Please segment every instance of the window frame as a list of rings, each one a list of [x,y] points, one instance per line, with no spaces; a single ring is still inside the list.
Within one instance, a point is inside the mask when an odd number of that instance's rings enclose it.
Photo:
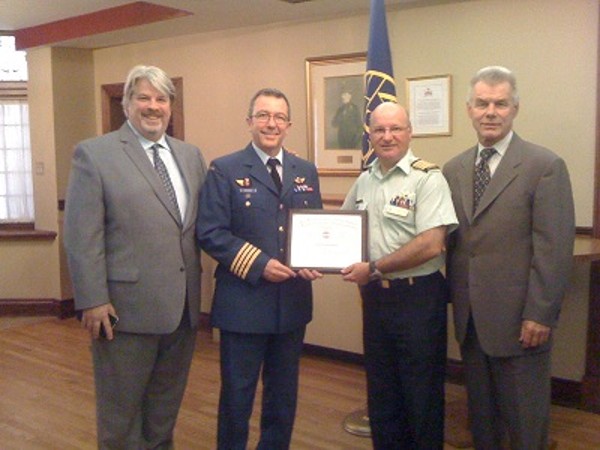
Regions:
[[[0,81],[0,100],[23,100],[28,101],[28,81]],[[26,229],[34,229],[35,217],[35,211],[33,220],[27,221],[17,221],[13,222],[9,221],[4,222],[0,222],[0,231],[9,230],[13,230],[20,231]],[[31,181],[33,184],[33,172],[31,175]],[[30,148],[30,157],[32,157],[31,152]]]
[[[12,222],[0,222],[0,241],[29,240],[54,240],[58,234],[55,231],[35,230],[35,217],[32,221]],[[27,81],[0,81],[0,99],[17,99],[21,100],[23,99],[28,100],[28,85]]]

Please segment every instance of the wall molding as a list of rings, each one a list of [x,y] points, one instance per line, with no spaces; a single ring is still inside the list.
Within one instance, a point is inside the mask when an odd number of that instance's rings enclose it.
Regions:
[[[551,381],[552,397],[552,403],[567,407],[579,409],[586,409],[583,403],[582,388],[581,382],[553,377]],[[364,359],[362,354],[329,348],[311,344],[304,344],[303,349],[303,353],[308,355],[332,359],[353,364],[362,365]],[[465,385],[465,370],[462,361],[450,358],[448,357],[446,365],[446,381],[454,384],[461,385]]]
[[[0,299],[0,316],[54,316],[64,320],[75,316],[74,299],[65,299],[61,300],[55,299]],[[210,315],[207,313],[200,313],[200,329],[205,330],[211,329],[210,322]]]
[[[48,298],[34,299],[0,299],[0,316],[55,316],[63,319],[74,316],[74,305],[72,299],[61,300]]]

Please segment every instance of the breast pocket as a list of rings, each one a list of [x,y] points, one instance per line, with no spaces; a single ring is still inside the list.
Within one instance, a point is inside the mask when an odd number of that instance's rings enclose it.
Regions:
[[[313,209],[319,206],[317,202],[317,197],[314,193],[300,192],[295,192],[292,197],[292,203],[291,207],[295,209]]]
[[[396,229],[403,232],[410,232],[414,231],[415,225],[415,220],[414,211],[410,209],[391,205],[386,205],[383,210],[383,218],[390,227],[392,229]]]
[[[255,230],[262,230],[265,222],[272,214],[271,210],[276,206],[276,202],[270,205],[264,195],[255,195],[249,196],[240,194],[232,199],[232,213],[231,217],[232,229],[235,233],[239,233],[242,238],[246,232],[253,234]]]

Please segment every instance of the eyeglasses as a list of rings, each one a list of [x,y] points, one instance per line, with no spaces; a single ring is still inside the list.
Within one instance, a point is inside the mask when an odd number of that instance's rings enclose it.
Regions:
[[[387,128],[383,127],[378,127],[371,130],[370,131],[370,135],[371,135],[376,138],[380,138],[386,135],[386,131],[388,131],[395,137],[399,136],[405,131],[409,129],[409,127],[405,127],[395,126]]]
[[[265,123],[269,122],[270,118],[274,118],[273,119],[276,124],[280,126],[289,123],[289,118],[285,115],[280,113],[274,114],[269,113],[264,111],[260,111],[252,116],[258,123]]]

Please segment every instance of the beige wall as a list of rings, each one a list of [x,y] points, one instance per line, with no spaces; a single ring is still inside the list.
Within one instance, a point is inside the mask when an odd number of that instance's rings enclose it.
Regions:
[[[30,99],[44,99],[40,102],[30,101],[29,107],[31,127],[31,142],[34,172],[38,172],[33,176],[34,188],[36,224],[38,228],[57,232],[57,214],[55,158],[56,151],[54,143],[52,80],[51,74],[52,62],[51,49],[41,49],[28,53],[29,75],[29,85],[28,94]],[[44,298],[60,298],[60,286],[58,256],[58,240],[49,242],[36,242],[4,241],[0,242],[0,298]],[[33,123],[35,117],[44,119]]]
[[[88,112],[94,108],[94,82],[93,55],[91,50],[61,48],[54,48],[52,52],[52,75],[54,102],[54,124],[55,132],[57,198],[61,200],[65,199],[73,149],[76,143],[95,134],[95,117]],[[58,222],[59,236],[59,261],[61,294],[60,298],[65,299],[73,297],[66,258],[63,245],[63,213],[59,212]]]
[[[459,151],[475,143],[474,133],[465,113],[464,102],[468,81],[475,70],[487,64],[503,64],[515,70],[520,84],[522,104],[514,129],[525,138],[546,145],[562,155],[570,168],[576,200],[577,225],[591,227],[592,219],[598,17],[598,2],[594,0],[475,0],[387,12],[388,23],[399,97],[404,102],[404,80],[408,77],[447,74],[452,76],[453,136],[415,139],[412,148],[423,158],[442,164]],[[287,142],[289,148],[307,157],[305,78],[305,58],[365,51],[368,37],[368,16],[362,15],[329,21],[201,34],[93,51],[93,78],[87,61],[83,70],[86,83],[93,79],[95,100],[95,115],[85,115],[93,108],[87,98],[78,114],[95,121],[96,133],[101,132],[100,84],[122,82],[130,67],[138,63],[159,65],[171,75],[183,77],[186,140],[199,146],[208,160],[242,147],[250,140],[243,120],[248,100],[256,90],[267,85],[281,88],[290,97],[294,124]],[[342,284],[334,275],[315,283],[315,318],[307,333],[308,342],[356,352],[361,352],[359,303],[356,288]],[[588,273],[585,267],[575,269],[573,286],[567,298],[559,330],[554,372],[556,376],[579,380],[583,369],[583,355],[568,348],[584,348]],[[60,179],[51,183],[53,194],[46,198],[39,190],[40,182],[36,180],[36,193],[43,196],[37,212],[48,210],[39,220],[56,230],[56,192],[64,189],[65,158],[71,153],[67,142],[77,136],[61,137],[56,164]],[[344,194],[352,183],[352,178],[324,178],[321,185],[325,194]],[[212,263],[206,262],[203,310],[209,310]],[[53,109],[42,105],[32,120],[37,119],[36,128],[45,128]],[[56,162],[44,160],[54,149],[38,150],[33,151],[51,167]],[[50,56],[42,48],[40,66],[48,68]],[[35,262],[34,254],[44,250],[19,249]],[[59,264],[55,255],[50,261],[51,271],[57,272]],[[71,70],[71,65],[54,55],[54,62]],[[449,356],[458,357],[456,346],[451,344]],[[37,296],[46,297],[56,295],[40,289]],[[9,250],[0,245],[0,262]],[[0,286],[0,298],[5,297],[4,287]],[[39,137],[34,145],[45,146]],[[47,286],[58,284],[53,278]],[[83,85],[79,91],[89,94]]]
[[[85,50],[54,48],[33,49],[28,52],[31,141],[34,172],[34,181],[36,228],[58,232],[58,237],[55,241],[9,242],[0,242],[0,298],[22,299],[35,299],[44,298],[59,299],[72,297],[62,249],[62,216],[58,210],[58,199],[64,199],[73,146],[80,140],[95,135],[94,77],[92,51]]]
[[[399,98],[404,103],[404,78],[449,73],[453,81],[453,136],[415,139],[412,147],[423,157],[442,164],[462,149],[474,144],[474,133],[466,116],[464,103],[469,79],[478,68],[491,64],[503,64],[513,69],[518,77],[523,102],[514,128],[524,137],[552,148],[565,158],[573,176],[578,226],[591,226],[592,220],[595,107],[598,13],[598,3],[594,0],[481,0],[388,12],[388,24]],[[208,159],[241,147],[250,139],[243,120],[249,98],[258,89],[266,85],[278,87],[289,95],[293,110],[294,125],[287,141],[288,146],[303,155],[307,154],[305,79],[305,58],[366,51],[368,36],[368,16],[362,16],[288,26],[202,34],[95,51],[97,114],[99,128],[99,85],[123,80],[130,66],[140,63],[160,65],[172,76],[182,76],[184,80],[186,128],[186,139],[201,147]],[[324,189],[330,192],[345,193],[351,180],[324,179]]]
[[[596,74],[597,60],[598,4],[592,0],[480,0],[388,12],[388,24],[395,72],[400,100],[405,101],[404,78],[443,74],[452,75],[452,136],[414,139],[412,148],[422,157],[442,164],[458,152],[475,143],[474,133],[465,113],[465,100],[468,82],[475,70],[488,64],[501,64],[512,68],[518,76],[522,102],[515,129],[524,137],[552,148],[564,157],[571,171],[579,226],[591,226],[592,220]],[[200,146],[208,160],[243,146],[249,139],[243,119],[249,97],[258,89],[266,85],[278,87],[288,94],[292,104],[294,125],[287,142],[288,146],[303,155],[307,155],[305,80],[305,58],[365,51],[368,37],[368,16],[357,16],[324,22],[191,36],[103,50],[95,52],[96,86],[121,80],[132,65],[140,63],[160,65],[172,75],[184,77],[186,139]],[[308,342],[361,353],[359,302],[356,288],[345,286],[336,276],[315,283],[315,318],[307,333]],[[563,352],[555,358],[555,375],[580,380],[583,370],[583,352],[570,352],[568,347],[584,349],[587,296],[587,275],[584,267],[576,270],[574,286],[567,297],[559,331],[557,349]],[[327,178],[321,183],[325,194],[345,193],[353,180],[349,178]],[[458,349],[451,338],[449,356],[458,358]]]

